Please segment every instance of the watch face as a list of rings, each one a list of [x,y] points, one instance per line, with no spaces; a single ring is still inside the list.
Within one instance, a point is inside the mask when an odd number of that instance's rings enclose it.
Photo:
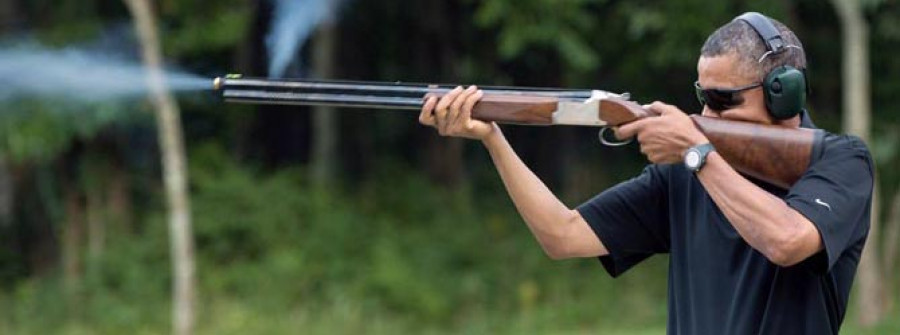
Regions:
[[[699,165],[701,160],[700,153],[696,150],[691,150],[687,151],[684,157],[684,162],[687,167],[692,169],[696,169]]]

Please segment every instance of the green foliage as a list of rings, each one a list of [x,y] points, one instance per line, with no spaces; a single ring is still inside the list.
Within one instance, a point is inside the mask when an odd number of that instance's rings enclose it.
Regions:
[[[166,20],[166,32],[164,42],[165,54],[169,57],[179,58],[188,57],[202,57],[211,53],[230,49],[237,45],[244,39],[249,27],[251,10],[249,1],[217,1],[213,3],[206,1],[167,1],[160,12]]]
[[[597,328],[605,321],[636,328],[640,322],[629,314],[656,321],[657,330],[665,315],[664,263],[658,261],[614,284],[593,260],[556,264],[545,257],[507,202],[477,201],[469,191],[443,192],[406,167],[385,167],[377,172],[379,182],[368,183],[352,194],[312,189],[300,170],[286,170],[263,174],[235,164],[219,146],[205,143],[192,150],[192,187],[201,297],[201,333],[287,332],[291,329],[310,329],[311,333],[371,332],[378,333],[412,332],[541,333]],[[169,267],[165,217],[160,208],[146,218],[142,232],[115,236],[100,261],[90,263],[78,296],[62,301],[61,283],[51,278],[21,281],[11,293],[2,294],[0,328],[19,333],[99,333],[166,332],[168,328]],[[583,296],[624,300],[614,305]],[[622,306],[643,312],[620,312]],[[39,323],[32,317],[36,312],[44,316]],[[597,318],[600,310],[610,318]]]
[[[62,2],[47,0],[36,0],[34,1],[22,2],[22,6],[29,10],[40,14],[32,25],[38,28],[34,32],[37,38],[47,45],[58,46],[70,45],[74,42],[84,42],[94,38],[103,30],[102,14],[99,10],[101,0],[88,0],[76,2]]]
[[[140,110],[127,108],[118,103],[65,104],[58,101],[19,100],[13,104],[11,108],[0,115],[0,152],[15,162],[33,161],[42,162],[54,159],[68,148],[73,140],[90,138],[99,131],[108,127],[116,122],[126,122],[130,120],[140,120]]]
[[[587,38],[587,33],[595,31],[598,23],[591,10],[605,1],[601,0],[578,0],[566,1],[544,0],[488,0],[481,2],[476,14],[476,23],[484,27],[499,28],[498,49],[501,56],[507,59],[517,57],[532,47],[555,49],[560,55],[566,64],[576,70],[590,70],[596,68],[601,60]]]
[[[684,0],[680,1],[659,1],[650,6],[646,3],[629,1],[620,2],[615,12],[614,21],[624,21],[627,26],[627,38],[645,44],[648,49],[643,57],[634,57],[635,60],[646,62],[657,68],[683,67],[691,69],[695,67],[701,46],[709,35],[717,28],[730,20],[742,11],[760,11],[773,18],[782,19],[785,5],[778,1],[757,1],[743,8],[736,8],[734,3],[726,1]]]

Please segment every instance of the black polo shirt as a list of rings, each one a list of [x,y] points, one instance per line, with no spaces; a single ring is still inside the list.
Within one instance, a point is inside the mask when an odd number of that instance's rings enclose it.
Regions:
[[[695,175],[680,164],[647,166],[639,176],[614,186],[577,208],[609,251],[609,255],[600,257],[601,264],[614,278],[655,253],[670,253],[668,281],[668,334],[837,334],[845,313],[850,289],[869,228],[873,181],[873,163],[865,144],[859,138],[825,133],[823,146],[802,178],[787,192],[754,180],[758,185],[777,196],[814,223],[824,241],[824,250],[794,266],[782,267],[774,264],[744,241],[710,197]],[[804,125],[814,128],[804,115]]]

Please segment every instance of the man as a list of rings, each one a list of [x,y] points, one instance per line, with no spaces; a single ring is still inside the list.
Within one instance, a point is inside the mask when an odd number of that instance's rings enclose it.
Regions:
[[[624,125],[616,131],[619,138],[635,137],[651,163],[639,176],[610,188],[573,211],[560,202],[515,154],[496,124],[471,119],[471,110],[483,95],[475,86],[463,90],[460,86],[440,99],[428,98],[422,109],[419,122],[436,128],[441,135],[479,139],[488,150],[513,202],[546,253],[553,259],[598,256],[603,266],[614,278],[654,253],[670,253],[668,333],[673,334],[837,334],[844,316],[850,288],[869,227],[874,165],[864,144],[855,137],[826,134],[822,150],[799,181],[786,192],[736,172],[714,149],[685,113],[675,106],[657,102],[644,107],[661,115]],[[705,116],[790,127],[814,127],[802,107],[805,96],[805,55],[799,40],[786,26],[756,13],[748,13],[722,26],[710,36],[701,49],[696,86]],[[799,101],[794,110],[782,108],[779,95],[793,83]],[[798,71],[784,78],[782,71]]]

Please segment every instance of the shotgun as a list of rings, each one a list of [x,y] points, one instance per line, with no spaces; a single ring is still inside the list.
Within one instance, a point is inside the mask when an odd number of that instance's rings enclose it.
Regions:
[[[483,98],[473,107],[472,118],[507,124],[532,125],[563,125],[600,127],[600,141],[608,145],[620,144],[606,140],[603,133],[606,129],[655,115],[629,99],[628,94],[617,94],[600,90],[581,90],[544,88],[485,86]],[[765,125],[692,115],[693,122],[707,137],[726,161],[739,172],[784,189],[789,189],[821,154],[824,132],[817,129],[795,128]],[[457,86],[451,85],[349,81],[275,80],[229,75],[213,79],[213,89],[227,102],[288,105],[325,105],[343,107],[409,110],[420,110],[426,97],[441,96]]]

